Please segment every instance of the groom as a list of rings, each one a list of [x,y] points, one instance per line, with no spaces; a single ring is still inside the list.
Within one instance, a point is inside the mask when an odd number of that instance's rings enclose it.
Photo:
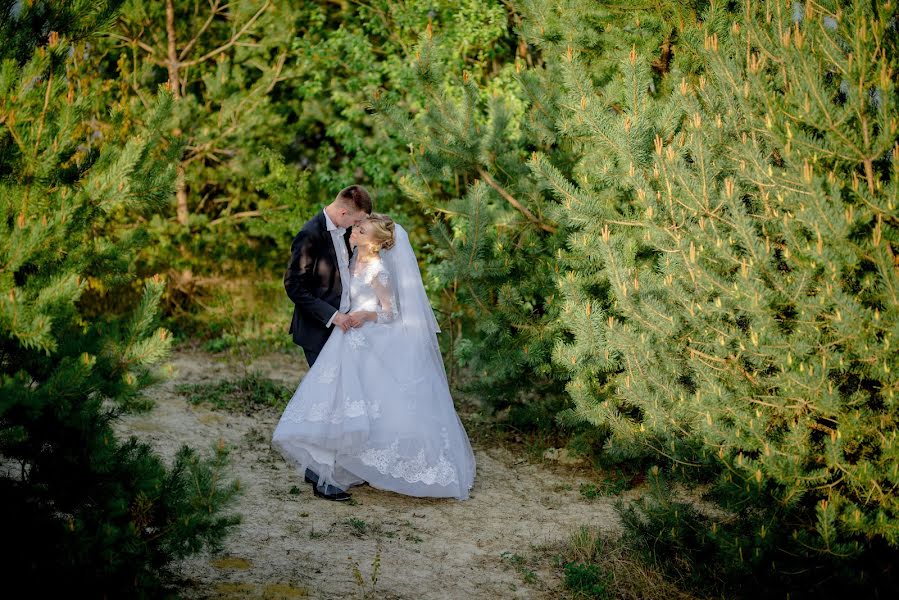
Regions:
[[[295,305],[290,330],[294,343],[302,347],[309,366],[313,365],[335,326],[345,331],[358,324],[347,314],[350,308],[349,285],[350,228],[372,212],[372,202],[369,194],[361,185],[352,185],[340,191],[334,200],[305,224],[293,240],[290,259],[284,278],[285,291]],[[306,469],[306,481],[312,483],[315,494],[330,500],[350,500],[350,495],[331,485],[320,491],[317,486],[318,477],[313,471]]]
[[[345,331],[355,323],[347,314],[350,307],[349,286],[350,228],[372,212],[372,203],[368,192],[362,186],[352,185],[340,191],[334,200],[305,224],[292,242],[290,261],[284,276],[284,283],[287,294],[295,305],[290,330],[294,343],[302,347],[309,366],[313,365],[331,333],[333,325]]]

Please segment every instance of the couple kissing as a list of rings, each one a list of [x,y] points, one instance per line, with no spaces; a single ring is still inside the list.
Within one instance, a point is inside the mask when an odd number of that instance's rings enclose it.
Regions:
[[[469,440],[454,408],[437,339],[440,331],[425,291],[416,258],[406,230],[386,215],[373,213],[370,194],[360,185],[349,186],[305,224],[293,240],[290,259],[284,278],[285,291],[295,305],[290,330],[294,342],[302,348],[310,367],[287,406],[273,434],[272,444],[303,476],[317,497],[338,501],[350,500],[349,488],[362,484],[406,495],[466,499],[474,482],[475,462]]]

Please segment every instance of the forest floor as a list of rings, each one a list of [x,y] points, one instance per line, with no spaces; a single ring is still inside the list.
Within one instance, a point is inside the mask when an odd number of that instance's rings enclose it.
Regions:
[[[307,368],[299,353],[275,353],[242,361],[233,356],[181,350],[172,355],[170,377],[145,391],[156,403],[150,412],[124,416],[117,425],[120,433],[147,441],[169,462],[184,443],[206,453],[221,440],[230,448],[230,477],[239,479],[242,492],[233,510],[242,516],[242,522],[229,533],[223,553],[195,555],[176,566],[184,598],[360,598],[449,599],[564,598],[563,573],[553,555],[583,524],[614,535],[620,526],[612,497],[588,497],[578,491],[590,482],[589,470],[529,460],[506,447],[472,438],[477,464],[477,477],[469,501],[407,497],[363,486],[352,489],[354,503],[335,503],[313,497],[309,484],[270,447],[270,438],[281,412],[269,407],[236,413],[189,401],[178,388],[186,384],[215,384],[253,370],[293,390]],[[466,409],[463,405],[459,411],[466,423]]]

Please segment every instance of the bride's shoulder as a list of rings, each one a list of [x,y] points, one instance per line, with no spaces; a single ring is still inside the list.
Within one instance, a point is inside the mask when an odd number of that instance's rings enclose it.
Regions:
[[[367,260],[359,266],[359,272],[363,274],[365,280],[370,280],[380,273],[387,271],[387,268],[383,261],[380,257],[376,257]]]
[[[386,283],[390,277],[389,270],[382,258],[378,257],[378,258],[373,259],[367,269],[367,280],[370,282],[376,278],[383,283]]]

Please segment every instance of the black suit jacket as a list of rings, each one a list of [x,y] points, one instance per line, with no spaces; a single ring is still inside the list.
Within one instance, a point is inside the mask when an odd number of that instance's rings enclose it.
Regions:
[[[309,220],[295,237],[292,243],[290,260],[284,276],[285,291],[295,305],[290,330],[294,342],[305,349],[318,353],[324,346],[332,330],[325,325],[340,305],[342,285],[335,249],[323,212],[319,212],[316,216]],[[343,238],[349,251],[349,229]]]

